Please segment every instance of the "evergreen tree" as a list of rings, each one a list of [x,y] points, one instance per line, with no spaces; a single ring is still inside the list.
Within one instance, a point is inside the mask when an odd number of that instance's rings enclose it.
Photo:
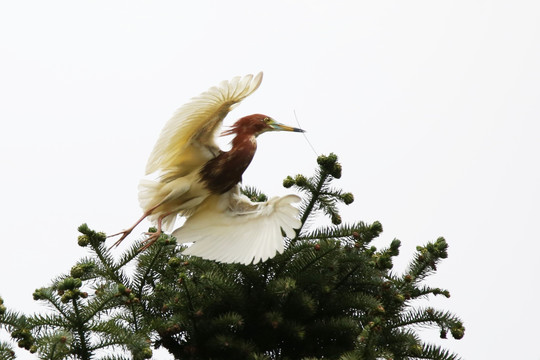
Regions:
[[[404,274],[393,273],[393,258],[399,254],[400,240],[393,240],[387,248],[378,249],[370,243],[383,231],[380,223],[366,224],[362,222],[343,224],[338,209],[339,203],[353,203],[353,195],[331,187],[332,181],[341,177],[341,166],[334,154],[317,158],[318,168],[313,177],[298,175],[284,179],[284,187],[293,187],[304,194],[301,210],[302,228],[298,229],[295,238],[287,239],[286,250],[272,259],[255,265],[225,264],[182,255],[183,248],[171,237],[163,234],[155,245],[140,254],[141,240],[115,259],[105,244],[106,234],[94,231],[84,224],[80,226],[79,246],[89,247],[91,255],[79,261],[69,273],[54,280],[51,286],[35,290],[34,299],[52,306],[54,312],[27,316],[7,310],[0,298],[0,324],[22,348],[38,353],[41,359],[143,359],[152,357],[151,346],[165,348],[178,359],[251,359],[255,360],[286,359],[458,359],[456,355],[440,347],[424,343],[417,332],[418,326],[438,327],[443,339],[449,333],[457,340],[465,334],[461,319],[446,311],[415,307],[414,300],[435,295],[449,296],[449,291],[424,285],[423,280],[435,271],[440,260],[446,258],[448,245],[443,238],[419,247]],[[332,226],[314,227],[313,217],[322,212],[331,219]],[[251,187],[243,190],[253,201],[264,201],[267,197]],[[0,342],[1,359],[15,358],[9,344]]]

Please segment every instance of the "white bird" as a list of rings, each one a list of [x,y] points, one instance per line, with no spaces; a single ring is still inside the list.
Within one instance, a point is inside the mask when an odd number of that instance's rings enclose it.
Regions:
[[[230,111],[258,88],[262,80],[262,72],[254,76],[236,77],[208,90],[181,107],[165,125],[147,163],[146,174],[158,173],[158,180],[142,180],[139,187],[139,201],[143,211],[142,217],[130,228],[112,236],[123,235],[114,245],[118,245],[145,217],[157,224],[157,232],[148,234],[143,250],[155,242],[163,231],[172,228],[178,215],[187,217],[185,223],[171,234],[181,243],[194,243],[183,253],[222,262],[248,264],[266,260],[284,251],[283,231],[290,238],[294,237],[296,228],[301,226],[298,216],[299,210],[290,204],[300,201],[296,194],[273,198],[266,202],[252,202],[239,191],[242,175],[252,160],[257,147],[256,136],[268,131],[290,131],[303,132],[303,130],[283,125],[266,115],[254,114],[239,119],[224,135],[235,134],[230,151],[222,151],[214,141],[223,120]]]

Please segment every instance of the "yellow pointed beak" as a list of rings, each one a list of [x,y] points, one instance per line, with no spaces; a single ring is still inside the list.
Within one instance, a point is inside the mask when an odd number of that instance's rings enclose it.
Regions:
[[[282,131],[301,132],[305,132],[303,129],[292,127],[282,124],[273,120],[272,120],[268,123],[269,127],[270,125],[271,131]]]

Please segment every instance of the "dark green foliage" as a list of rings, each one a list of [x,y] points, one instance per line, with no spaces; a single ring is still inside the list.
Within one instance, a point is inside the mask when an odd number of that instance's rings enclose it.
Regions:
[[[340,178],[342,169],[334,154],[318,157],[318,170],[312,178],[299,175],[284,179],[284,187],[294,187],[304,194],[301,210],[302,227],[295,238],[287,240],[286,250],[272,259],[257,265],[222,264],[184,255],[174,239],[163,234],[154,246],[139,254],[140,240],[116,259],[104,244],[105,235],[81,225],[78,243],[91,251],[91,256],[81,260],[49,287],[35,290],[34,299],[53,307],[55,312],[28,317],[7,311],[0,298],[0,325],[7,329],[19,346],[39,354],[42,359],[95,359],[99,349],[124,349],[125,355],[103,355],[101,359],[143,359],[152,357],[151,345],[165,348],[178,359],[250,359],[254,360],[295,359],[458,359],[451,352],[423,342],[416,331],[417,326],[438,328],[443,338],[450,334],[457,340],[464,335],[463,323],[455,316],[445,311],[414,307],[414,300],[434,295],[450,296],[448,291],[423,285],[422,281],[436,270],[437,262],[447,257],[447,242],[442,238],[419,248],[404,275],[392,273],[393,259],[399,254],[400,240],[393,240],[387,248],[378,249],[370,244],[382,231],[381,223],[366,224],[362,222],[343,224],[337,205],[353,203],[353,195],[331,187],[332,180]],[[308,226],[317,211],[329,216],[333,225],[325,227]],[[244,193],[254,201],[265,201],[267,196],[252,188],[245,188]],[[9,344],[0,343],[0,355],[7,359],[12,357]],[[131,264],[131,273],[126,273],[126,265]]]
[[[15,353],[12,349],[10,345],[10,344],[4,342],[0,342],[0,359],[5,360],[11,360],[15,359]]]

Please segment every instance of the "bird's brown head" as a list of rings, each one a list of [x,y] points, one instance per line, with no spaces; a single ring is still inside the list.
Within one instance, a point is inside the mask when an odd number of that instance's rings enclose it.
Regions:
[[[233,135],[231,134],[250,136],[257,136],[268,131],[285,131],[304,132],[304,130],[284,125],[275,121],[271,117],[261,114],[255,114],[246,116],[240,119],[229,129],[223,132],[222,135]]]

